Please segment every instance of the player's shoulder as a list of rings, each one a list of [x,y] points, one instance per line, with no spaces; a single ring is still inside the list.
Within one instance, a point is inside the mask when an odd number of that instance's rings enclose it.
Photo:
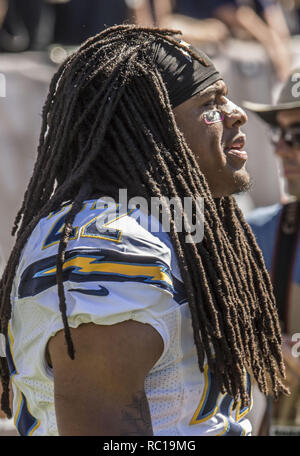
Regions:
[[[109,203],[105,200],[98,199],[84,202],[73,223],[73,229],[70,235],[67,250],[96,248],[100,250],[111,250],[125,254],[158,255],[168,261],[167,257],[170,252],[170,245],[162,232],[153,233],[150,228],[148,215],[135,206],[129,208],[113,202]],[[32,233],[25,248],[31,256],[45,257],[56,253],[67,215],[71,209],[72,204],[64,204],[59,210],[52,212],[46,217],[42,219]]]
[[[149,230],[146,221],[148,214],[133,207],[126,210],[118,205],[106,205],[98,200],[90,200],[85,202],[73,222],[73,228],[62,265],[61,281],[63,286],[69,326],[75,328],[84,323],[111,325],[130,320],[135,320],[155,327],[165,340],[165,347],[169,347],[170,331],[174,329],[168,321],[179,319],[180,305],[188,301],[183,283],[173,276],[172,249],[159,235],[167,237],[167,233],[161,233],[157,236]],[[40,221],[32,233],[23,251],[14,282],[13,295],[13,337],[16,345],[16,334],[34,334],[34,345],[29,337],[17,337],[17,342],[23,347],[25,338],[32,348],[32,353],[38,349],[34,346],[39,345],[40,353],[44,353],[45,346],[49,338],[63,327],[59,306],[57,273],[58,247],[66,217],[72,206],[65,205]],[[19,331],[20,326],[24,332]]]
[[[80,282],[94,282],[98,280],[104,280],[112,282],[141,282],[151,284],[174,294],[174,281],[178,284],[177,263],[168,235],[160,230],[154,234],[149,227],[150,219],[148,214],[135,207],[123,209],[119,204],[107,204],[100,200],[89,200],[84,203],[81,210],[74,219],[73,228],[65,255],[63,269],[66,280]],[[66,205],[42,219],[33,232],[28,241],[22,256],[19,266],[18,294],[21,298],[38,294],[56,284],[56,272],[57,252],[62,230],[71,205]]]
[[[276,224],[281,212],[282,208],[281,204],[278,203],[273,205],[263,207],[259,207],[250,212],[247,216],[246,219],[252,228],[262,228],[268,225]]]

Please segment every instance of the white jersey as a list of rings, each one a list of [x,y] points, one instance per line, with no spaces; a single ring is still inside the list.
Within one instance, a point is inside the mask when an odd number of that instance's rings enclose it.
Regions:
[[[131,209],[124,215],[119,206],[100,208],[95,199],[86,202],[73,223],[74,229],[67,249],[63,270],[63,275],[69,325],[73,328],[85,323],[112,325],[129,319],[152,325],[161,336],[164,344],[163,353],[146,377],[145,390],[149,404],[154,436],[247,435],[251,433],[251,424],[245,417],[250,408],[242,409],[240,404],[233,410],[233,397],[219,392],[215,378],[206,365],[203,374],[199,370],[188,303],[176,258],[168,234],[163,232],[154,233],[145,228],[145,222],[150,220],[149,216],[136,209]],[[53,372],[46,362],[45,351],[47,343],[51,337],[63,328],[56,283],[56,256],[60,236],[66,215],[70,209],[69,205],[41,220],[34,230],[23,250],[12,289],[12,317],[9,323],[9,344],[7,352],[14,393],[13,412],[16,426],[21,435],[58,435],[54,401]],[[104,222],[112,211],[116,212],[116,219]],[[249,375],[244,376],[250,394],[251,388]]]

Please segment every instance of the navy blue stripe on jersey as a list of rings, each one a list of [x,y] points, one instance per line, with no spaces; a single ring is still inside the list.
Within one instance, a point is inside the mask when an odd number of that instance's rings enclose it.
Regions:
[[[99,228],[97,225],[97,220],[92,220],[85,226],[81,234],[81,237],[104,238],[103,237],[108,240],[113,240],[118,241],[121,239],[122,231],[117,229],[103,226],[104,227]],[[131,213],[133,212],[132,210]]]
[[[222,401],[219,407],[221,413],[224,415],[229,417],[231,412],[231,406],[233,405],[234,399],[228,394],[226,394],[222,400]]]
[[[204,419],[209,417],[211,415],[215,414],[215,413],[217,409],[217,404],[216,402],[219,395],[219,390],[217,381],[216,376],[211,373],[209,369],[208,369],[207,373],[208,381],[208,387],[206,396],[202,407],[196,419],[198,421],[204,421]]]
[[[21,393],[21,402],[20,407],[18,411],[18,415],[16,421],[16,426],[21,436],[27,436],[31,435],[35,428],[39,426],[39,421],[35,418],[33,417],[28,408],[27,402],[26,398],[22,392]]]
[[[99,284],[97,289],[84,289],[76,288],[68,289],[68,292],[77,292],[88,295],[93,296],[105,296],[109,295],[109,291],[104,287],[100,285]]]
[[[173,288],[173,299],[180,305],[184,303],[187,303],[188,301],[186,290],[183,283],[179,280],[172,274]]]
[[[14,363],[11,351],[10,345],[8,342],[6,345],[6,355],[9,371],[11,376],[15,375],[17,372],[16,367]]]
[[[246,429],[239,422],[246,414],[252,406],[247,407],[240,411],[241,402],[239,400],[236,410],[236,422],[233,422],[233,411],[234,399],[228,394],[222,394],[218,385],[217,379],[206,364],[204,371],[205,385],[199,405],[189,425],[193,425],[205,422],[220,412],[225,419],[223,431],[219,435],[244,435]],[[249,374],[247,374],[247,390],[250,398],[251,396],[251,380]]]
[[[63,280],[81,283],[86,282],[98,282],[104,281],[121,282],[132,281],[151,284],[170,291],[173,295],[176,294],[174,290],[173,283],[168,265],[158,258],[126,254],[117,251],[100,249],[77,249],[66,252],[63,275]],[[22,274],[18,290],[18,294],[19,298],[34,296],[51,287],[56,285],[56,255],[38,261],[28,266]],[[177,294],[182,300],[182,291],[178,290]]]

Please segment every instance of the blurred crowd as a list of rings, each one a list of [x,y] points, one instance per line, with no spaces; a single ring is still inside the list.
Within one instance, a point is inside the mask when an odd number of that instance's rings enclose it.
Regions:
[[[26,0],[0,0],[0,51],[5,52],[21,52],[29,50],[45,50],[53,43],[71,46],[78,45],[90,36],[109,26],[126,21],[149,25],[165,26],[182,30],[187,40],[199,45],[210,43],[219,46],[232,37],[243,40],[255,40],[263,46],[273,64],[279,79],[286,79],[290,59],[289,42],[291,36],[298,35],[300,28],[300,0],[213,0],[209,2],[201,2],[197,0],[115,0],[108,2],[100,0]]]
[[[109,26],[125,22],[149,26],[158,26],[181,30],[185,40],[201,48],[211,56],[224,77],[229,89],[230,98],[241,105],[244,100],[269,103],[274,100],[293,67],[300,64],[300,0],[211,0],[207,2],[196,0],[0,0],[0,72],[5,88],[0,89],[0,126],[1,156],[0,179],[0,269],[7,257],[13,242],[10,232],[14,217],[20,205],[34,163],[41,119],[40,115],[51,77],[60,62],[86,39]],[[249,158],[248,169],[253,181],[252,191],[237,198],[245,214],[259,206],[265,206],[281,201],[284,195],[277,164],[268,136],[267,129],[263,122],[248,112],[249,122],[245,128]],[[10,432],[8,425],[2,435]]]
[[[157,25],[180,29],[187,40],[199,45],[212,43],[219,47],[232,37],[246,41],[255,40],[263,46],[271,60],[279,78],[285,78],[290,55],[289,48],[290,38],[300,33],[300,0],[213,0],[209,2],[201,2],[197,0],[115,0],[108,2],[101,0],[26,0],[0,0],[0,52],[21,52],[30,50],[41,51],[47,50],[51,44],[58,43],[68,46],[76,46],[92,35],[111,25],[124,22],[134,22],[145,25]]]

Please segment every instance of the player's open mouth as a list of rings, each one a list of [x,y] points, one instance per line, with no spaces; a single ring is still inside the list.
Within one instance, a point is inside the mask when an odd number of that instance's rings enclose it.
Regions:
[[[248,158],[247,152],[244,150],[245,142],[245,136],[243,135],[237,138],[231,142],[228,146],[225,147],[224,151],[227,158],[232,166],[237,169],[241,168],[246,162]]]

